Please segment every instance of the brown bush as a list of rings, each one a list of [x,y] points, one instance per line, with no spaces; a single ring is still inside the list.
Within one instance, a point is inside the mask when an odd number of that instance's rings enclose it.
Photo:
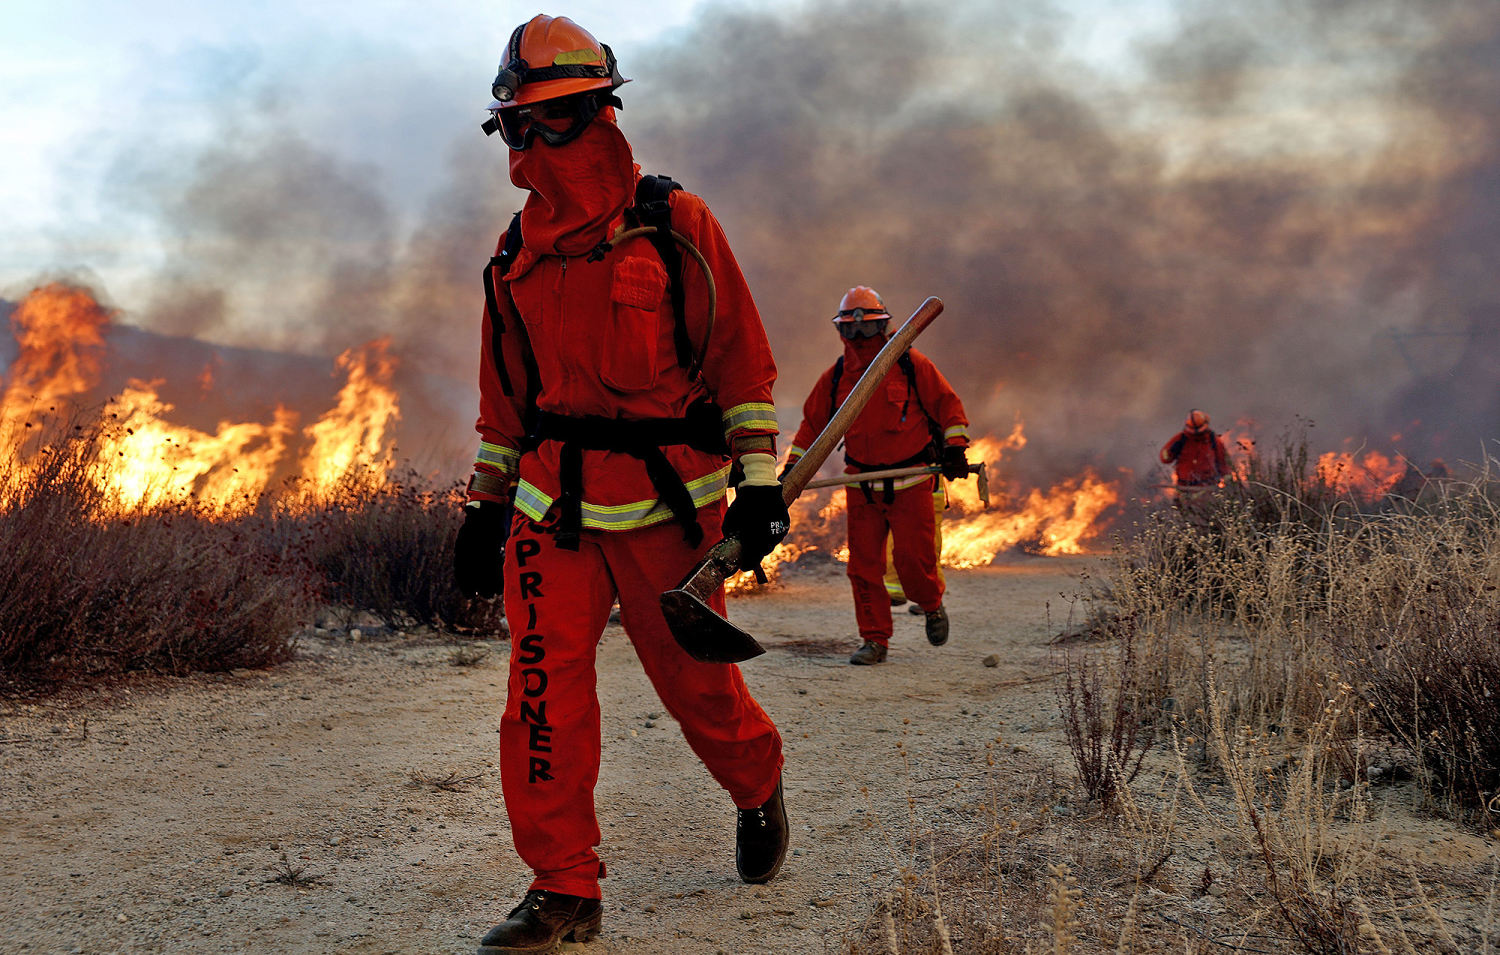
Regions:
[[[474,623],[477,609],[458,591],[452,575],[452,548],[462,514],[463,495],[460,486],[434,491],[420,475],[410,471],[399,480],[347,478],[332,495],[301,506],[281,517],[281,532],[318,572],[323,597],[331,603],[372,613],[390,626],[432,623],[450,627]]]
[[[92,477],[92,439],[80,435],[50,444],[28,460],[25,469],[10,461],[0,482],[0,667],[8,690],[52,687],[101,675],[144,669],[175,673],[266,665],[289,658],[291,636],[311,610],[306,568],[274,545],[264,518],[219,523],[183,506],[121,517],[104,506]]]
[[[1140,688],[1140,672],[1133,619],[1125,618],[1111,622],[1108,627],[1115,639],[1116,660],[1108,667],[1086,651],[1066,650],[1062,659],[1063,685],[1057,692],[1058,706],[1078,779],[1089,799],[1107,811],[1114,807],[1118,795],[1138,774],[1155,737],[1152,722],[1157,708],[1144,702]]]

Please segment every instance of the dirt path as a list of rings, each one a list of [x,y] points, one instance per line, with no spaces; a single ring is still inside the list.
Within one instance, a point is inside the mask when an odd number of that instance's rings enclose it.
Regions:
[[[499,793],[496,746],[507,646],[476,666],[453,666],[451,648],[413,640],[352,643],[338,635],[306,640],[298,661],[281,669],[115,689],[82,702],[4,707],[0,718],[0,952],[468,952],[524,891],[528,878],[512,847]],[[926,646],[919,619],[898,610],[892,659],[880,668],[850,668],[852,610],[841,566],[802,567],[776,592],[731,601],[731,615],[772,649],[745,667],[746,680],[785,734],[793,851],[778,880],[759,888],[738,883],[733,866],[733,807],[699,764],[651,691],[622,631],[611,626],[599,651],[605,751],[597,798],[607,864],[605,933],[588,952],[830,952],[869,913],[872,891],[912,858],[911,834],[938,828],[984,784],[986,746],[1004,731],[1006,748],[1055,722],[1045,681],[1048,637],[1064,625],[1085,559],[1021,559],[1005,566],[949,573],[954,640],[941,650]],[[413,775],[478,777],[448,790],[413,783]],[[301,888],[266,881],[288,866],[317,881]]]

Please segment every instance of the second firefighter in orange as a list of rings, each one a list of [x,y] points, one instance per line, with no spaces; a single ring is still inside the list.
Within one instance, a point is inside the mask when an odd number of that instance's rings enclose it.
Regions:
[[[906,596],[924,610],[927,640],[936,647],[948,641],[949,621],[943,601],[946,586],[938,570],[933,497],[937,475],[927,474],[851,484],[846,489],[849,559],[848,570],[862,644],[849,660],[858,666],[884,662],[893,630],[891,602],[884,585],[887,535],[893,538],[893,562]],[[967,477],[968,423],[960,399],[930,359],[913,348],[893,367],[846,434],[844,443],[847,474],[931,464],[938,465],[949,480]],[[844,342],[844,355],[820,377],[808,398],[787,466],[791,466],[821,433],[887,339],[890,315],[876,291],[859,285],[845,293],[833,321]]]

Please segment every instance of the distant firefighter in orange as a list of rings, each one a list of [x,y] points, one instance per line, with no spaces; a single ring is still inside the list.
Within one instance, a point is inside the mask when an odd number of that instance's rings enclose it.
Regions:
[[[1178,486],[1214,486],[1231,473],[1227,450],[1223,440],[1210,429],[1208,414],[1195,408],[1188,413],[1183,429],[1175,435],[1161,448],[1159,456],[1162,463],[1175,465],[1175,479]]]
[[[891,603],[884,584],[887,534],[894,538],[893,561],[906,595],[924,610],[927,641],[936,647],[948,642],[949,621],[943,600],[946,585],[938,571],[933,496],[937,474],[923,474],[851,484],[846,489],[849,558],[848,569],[862,644],[850,659],[850,664],[867,665],[884,662],[893,630]],[[968,476],[968,423],[960,399],[932,361],[913,347],[887,373],[883,383],[844,437],[848,474],[931,464],[941,466],[941,475],[953,481]],[[886,341],[890,315],[876,291],[861,285],[845,293],[833,322],[844,341],[844,355],[820,377],[804,405],[804,417],[794,441],[787,467],[791,467],[822,431]]]

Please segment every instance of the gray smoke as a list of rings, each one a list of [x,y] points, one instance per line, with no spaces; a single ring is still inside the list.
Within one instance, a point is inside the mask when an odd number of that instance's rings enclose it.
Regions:
[[[1314,446],[1330,451],[1347,437],[1411,454],[1476,458],[1481,442],[1500,435],[1496,388],[1497,120],[1500,7],[1481,3],[1310,3],[1182,4],[1176,33],[1138,48],[1139,73],[1100,74],[1059,46],[1056,13],[985,13],[964,5],[893,1],[879,4],[822,3],[788,18],[723,10],[706,14],[690,37],[639,66],[641,110],[623,120],[649,167],[666,169],[710,198],[746,265],[782,364],[779,400],[798,401],[839,348],[826,323],[845,287],[870,283],[902,312],[935,293],[948,310],[920,344],[950,376],[982,430],[1004,433],[1014,413],[1024,417],[1032,444],[1015,462],[1054,475],[1082,464],[1143,470],[1190,406],[1207,408],[1221,428],[1248,417],[1273,430],[1312,418]]]
[[[781,367],[777,403],[793,410],[840,349],[827,321],[849,285],[873,284],[900,313],[937,294],[948,310],[919,344],[955,383],[979,432],[1006,434],[1019,414],[1032,444],[1013,461],[1031,480],[1049,480],[1087,465],[1145,473],[1190,406],[1207,409],[1220,429],[1248,417],[1271,431],[1311,418],[1316,450],[1335,450],[1346,437],[1413,457],[1474,458],[1499,431],[1500,311],[1500,6],[1481,0],[1250,0],[1233,6],[1183,1],[1170,34],[1143,39],[1116,68],[1093,66],[1066,43],[1077,14],[1031,5],[814,2],[783,13],[711,6],[685,31],[629,60],[621,124],[646,171],[669,173],[706,199],[723,222],[755,292]],[[449,182],[408,235],[370,171],[329,155],[273,119],[235,130],[227,145],[168,165],[121,161],[118,188],[168,239],[171,263],[139,320],[164,331],[233,337],[233,316],[260,315],[262,343],[325,352],[391,333],[404,363],[405,425],[411,434],[453,433],[467,450],[482,296],[478,271],[520,198],[506,180],[504,151],[464,126],[447,153]]]

